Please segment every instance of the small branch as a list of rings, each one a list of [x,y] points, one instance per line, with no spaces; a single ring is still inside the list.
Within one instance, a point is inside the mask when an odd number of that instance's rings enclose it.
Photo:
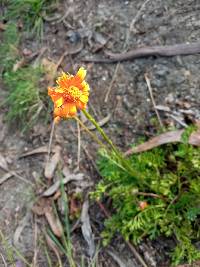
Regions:
[[[159,198],[163,200],[166,200],[163,196],[152,193],[141,192],[137,192],[134,194],[138,195],[145,196],[149,197],[147,196],[155,198]]]
[[[120,64],[119,62],[116,67],[111,81],[105,97],[104,102],[107,103],[108,101],[109,95],[113,86],[115,80],[117,76]]]
[[[157,56],[168,57],[180,55],[188,55],[199,54],[200,52],[200,42],[194,42],[196,43],[184,44],[180,44],[161,46],[145,47],[137,48],[133,50],[123,53],[116,53],[108,52],[107,50],[106,55],[110,58],[89,58],[83,59],[84,62],[105,63],[112,63],[124,61],[131,60],[138,58],[142,58],[152,56]]]
[[[152,90],[152,89],[149,78],[148,78],[147,74],[144,75],[147,85],[147,86],[149,90],[150,95],[153,106],[159,122],[161,127],[162,128],[163,128],[163,124],[160,117],[158,110],[156,109],[156,105]]]

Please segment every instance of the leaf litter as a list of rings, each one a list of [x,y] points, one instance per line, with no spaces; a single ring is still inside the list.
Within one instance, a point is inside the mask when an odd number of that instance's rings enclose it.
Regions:
[[[88,213],[89,207],[89,201],[87,200],[85,200],[82,207],[81,218],[81,224],[82,222],[81,228],[83,236],[88,246],[88,254],[90,257],[91,258],[94,256],[95,252],[95,248],[94,237],[92,232],[91,223],[90,225],[89,211]]]
[[[55,152],[53,156],[46,162],[44,174],[47,179],[52,179],[57,166],[61,159],[61,148],[60,146],[56,146],[55,148]]]

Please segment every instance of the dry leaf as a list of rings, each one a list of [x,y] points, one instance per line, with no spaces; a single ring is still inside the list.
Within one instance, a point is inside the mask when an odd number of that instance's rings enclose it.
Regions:
[[[83,204],[81,215],[81,221],[82,225],[81,227],[82,233],[84,238],[87,243],[88,247],[88,253],[91,258],[94,256],[95,252],[95,246],[94,239],[90,222],[89,213],[88,214],[89,206],[89,202],[87,199]]]
[[[61,181],[58,181],[56,182],[43,193],[42,195],[46,197],[50,196],[56,192],[59,188],[61,183]],[[74,180],[78,181],[83,179],[83,177],[84,177],[82,173],[77,173],[79,174],[71,174],[67,177],[66,177],[62,180],[63,184],[65,184],[69,183],[69,182]]]
[[[44,146],[37,148],[28,152],[24,153],[22,155],[21,154],[19,158],[30,156],[36,154],[48,153],[48,147]],[[55,152],[55,148],[54,148],[50,150],[53,152]]]
[[[68,167],[66,166],[65,165],[62,171],[64,176],[67,177],[69,174],[70,176],[70,171]]]
[[[4,170],[8,170],[8,167],[7,162],[5,158],[1,153],[0,156],[0,168],[2,168]]]
[[[25,58],[23,58],[19,60],[13,65],[13,72],[15,72],[26,64],[26,62]]]
[[[134,153],[137,153],[149,150],[164,144],[178,142],[182,142],[182,135],[184,131],[185,130],[176,130],[178,131],[173,131],[167,132],[153,138],[146,142],[128,150],[123,154],[126,156],[130,155]],[[192,133],[189,138],[188,143],[195,146],[200,146],[200,129],[195,132]]]
[[[55,254],[58,260],[58,262],[61,263],[60,255],[64,254],[60,251],[59,247],[55,244],[55,243],[49,236],[46,232],[45,234],[45,237],[48,245],[52,250]],[[63,265],[59,264],[59,266],[61,266]]]
[[[119,257],[119,256],[112,252],[113,251],[107,250],[107,252],[119,266],[120,267],[127,267],[127,266]]]
[[[171,110],[168,106],[160,105],[156,105],[155,108],[160,111],[170,112]]]
[[[54,215],[52,207],[49,206],[44,208],[45,216],[50,226],[52,231],[57,237],[61,237],[63,234],[63,228],[61,223],[59,219],[59,218]]]
[[[41,62],[41,66],[42,66],[45,72],[46,73],[45,78],[48,82],[49,85],[52,85],[55,77],[57,73],[57,64],[52,61],[48,60],[50,59],[44,58],[43,58]]]
[[[6,24],[5,24],[1,22],[0,23],[0,30],[2,31],[6,30],[6,26],[7,28]]]
[[[21,235],[23,231],[27,224],[28,226],[30,218],[31,217],[31,213],[29,212],[28,212],[19,223],[18,226],[15,231],[13,237],[13,243],[17,248],[19,244],[19,240]]]
[[[98,120],[98,125],[101,127],[105,125],[110,119],[112,114],[111,113],[109,114],[101,120],[99,122]],[[93,125],[86,127],[90,130],[94,130],[97,128]]]
[[[4,183],[6,181],[13,176],[13,173],[7,172],[9,173],[4,174],[0,179],[0,185]]]
[[[74,194],[70,196],[69,201],[69,210],[70,218],[77,218],[77,217],[80,213],[81,208],[81,204],[80,199],[77,198],[75,194]]]
[[[32,208],[32,211],[36,214],[40,216],[44,214],[53,232],[57,237],[61,237],[63,233],[63,230],[62,225],[58,217],[55,216],[53,211],[52,204],[52,200],[50,199],[44,198],[40,198],[34,205]]]
[[[200,129],[196,130],[198,131],[192,133],[189,138],[189,144],[196,146],[200,146]]]
[[[45,211],[45,207],[50,206],[51,206],[51,199],[43,198],[39,198],[37,202],[33,205],[32,210],[35,214],[39,216],[44,215]]]
[[[48,160],[50,161],[47,161],[45,168],[44,174],[47,179],[52,179],[57,166],[61,158],[61,148],[60,146],[56,146],[55,149],[55,154]]]

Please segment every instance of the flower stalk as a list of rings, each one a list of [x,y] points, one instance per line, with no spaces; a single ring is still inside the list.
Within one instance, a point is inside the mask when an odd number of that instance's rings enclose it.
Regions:
[[[111,139],[107,136],[103,129],[99,126],[95,119],[85,110],[87,109],[83,109],[82,111],[86,118],[94,125],[97,130],[101,135],[105,142],[108,143],[117,157],[124,166],[127,171],[132,175],[135,177],[139,176],[138,175],[137,173],[128,162],[124,157],[122,154],[116,147],[113,143]],[[109,151],[108,148],[107,151]]]

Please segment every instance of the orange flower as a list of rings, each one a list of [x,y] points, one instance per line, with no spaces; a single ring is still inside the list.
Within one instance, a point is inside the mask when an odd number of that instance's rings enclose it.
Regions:
[[[61,76],[56,80],[57,86],[55,87],[49,87],[48,90],[48,94],[51,98],[54,103],[54,110],[55,122],[60,120],[60,118],[70,118],[76,115],[77,111],[77,109],[81,109],[79,110],[85,109],[88,101],[89,93],[90,88],[89,87],[88,83],[85,82],[86,71],[82,66],[78,71],[76,75],[71,75],[67,73],[67,74],[63,72]]]

